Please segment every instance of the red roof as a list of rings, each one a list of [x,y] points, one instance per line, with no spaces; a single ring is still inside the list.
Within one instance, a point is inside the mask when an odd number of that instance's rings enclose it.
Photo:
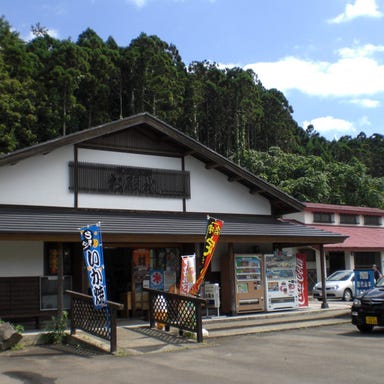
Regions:
[[[344,249],[360,251],[369,250],[384,250],[384,227],[339,226],[333,225],[308,225],[315,228],[337,233],[349,237],[342,243],[324,245],[325,250],[344,250]]]
[[[324,204],[318,203],[312,203],[306,202],[308,203],[304,203],[305,207],[304,211],[321,212],[326,212],[343,213],[354,214],[373,215],[384,216],[384,210],[377,208],[362,207],[343,205]]]

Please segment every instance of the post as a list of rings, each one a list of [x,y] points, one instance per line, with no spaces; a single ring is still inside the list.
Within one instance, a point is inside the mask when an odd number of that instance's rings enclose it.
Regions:
[[[63,274],[64,276],[63,265],[63,246],[62,242],[57,244],[58,250],[58,261],[57,286],[58,291],[57,294],[57,315],[59,319],[61,319],[63,315],[63,294],[64,288],[63,290],[64,281]]]
[[[325,262],[324,245],[322,244],[320,244],[320,251],[321,271],[321,275],[322,289],[322,293],[323,299],[321,307],[323,309],[329,308],[329,306],[327,302],[326,289],[326,283],[325,279],[326,269]]]
[[[108,306],[108,307],[105,308],[106,311],[110,311],[110,322],[111,320],[110,328],[111,332],[110,349],[110,353],[112,353],[116,352],[117,348],[117,319],[116,321],[117,314],[117,310],[114,308]]]
[[[201,322],[202,316],[202,307],[200,303],[195,302],[194,304],[196,309],[196,314],[197,332],[197,342],[201,343],[203,342],[203,338],[202,321]]]

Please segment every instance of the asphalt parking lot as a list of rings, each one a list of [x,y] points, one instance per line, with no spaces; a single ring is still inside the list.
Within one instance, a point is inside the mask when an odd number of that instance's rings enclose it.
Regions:
[[[270,384],[311,383],[382,383],[381,345],[384,339],[384,329],[375,329],[371,335],[362,335],[350,324],[300,329],[288,331],[220,338],[219,340],[211,340],[198,348],[132,356],[116,356],[101,354],[84,354],[58,346],[31,347],[23,351],[11,353],[1,353],[0,358],[0,384],[29,383],[37,384],[82,383],[147,383],[156,382],[157,384],[182,383],[192,384],[197,383],[249,383],[262,382]]]

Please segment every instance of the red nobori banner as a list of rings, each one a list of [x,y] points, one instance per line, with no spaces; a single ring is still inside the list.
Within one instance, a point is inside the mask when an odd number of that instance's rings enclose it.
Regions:
[[[195,254],[192,255],[182,256],[181,257],[181,262],[182,260],[181,266],[180,291],[180,293],[184,294],[188,294],[190,289],[196,281],[196,269]]]
[[[208,218],[206,233],[204,249],[201,261],[201,263],[203,266],[195,283],[191,288],[189,292],[190,294],[197,295],[199,291],[201,285],[204,279],[214,253],[215,248],[217,244],[224,221],[209,217]]]
[[[296,256],[296,273],[297,283],[298,297],[299,307],[306,307],[309,305],[308,300],[308,292],[307,275],[306,262],[306,258],[305,254],[298,253]]]

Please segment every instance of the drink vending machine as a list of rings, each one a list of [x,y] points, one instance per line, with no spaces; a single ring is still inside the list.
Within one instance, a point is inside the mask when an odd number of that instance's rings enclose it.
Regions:
[[[265,257],[266,294],[266,310],[269,311],[284,309],[299,308],[298,288],[298,284],[296,270],[296,255],[289,254],[280,251],[273,254],[266,254]]]
[[[235,254],[235,273],[236,295],[236,313],[247,312],[262,311],[265,309],[264,302],[263,267],[263,258],[261,254]]]

